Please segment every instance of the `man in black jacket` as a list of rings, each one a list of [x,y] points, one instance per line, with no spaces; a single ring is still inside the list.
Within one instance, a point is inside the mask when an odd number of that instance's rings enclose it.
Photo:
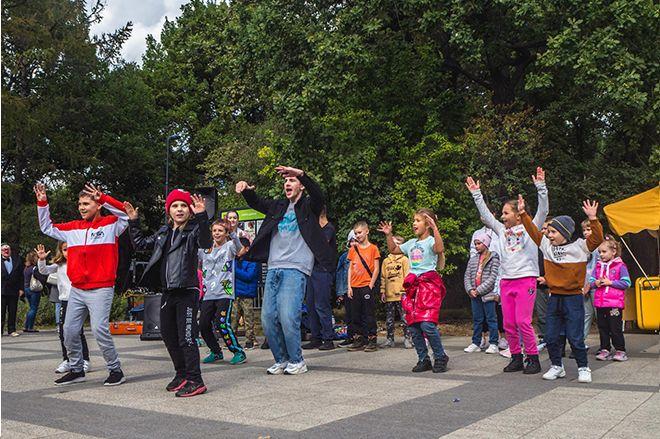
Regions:
[[[24,264],[22,259],[16,255],[12,255],[12,248],[7,244],[2,244],[0,249],[2,258],[1,277],[2,329],[4,331],[5,321],[7,321],[7,333],[14,337],[21,335],[16,330],[17,305],[19,298],[23,296],[24,292],[22,288],[23,284],[23,272]]]
[[[325,203],[323,194],[319,186],[302,170],[279,165],[276,170],[285,180],[284,185],[285,199],[267,200],[257,196],[253,187],[244,181],[236,183],[236,192],[242,194],[248,205],[266,216],[245,259],[268,263],[268,267],[261,316],[263,327],[276,363],[266,371],[270,374],[299,374],[308,371],[302,355],[300,334],[301,310],[307,283],[315,262],[331,273],[336,266],[335,253],[324,236],[319,223],[319,217]],[[302,193],[306,190],[308,195]]]

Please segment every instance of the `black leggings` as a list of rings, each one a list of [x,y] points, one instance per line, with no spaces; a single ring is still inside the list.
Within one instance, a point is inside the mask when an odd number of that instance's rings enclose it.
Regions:
[[[610,350],[612,345],[618,351],[625,351],[625,343],[622,325],[622,318],[623,310],[619,308],[596,308],[598,329],[599,329],[600,341],[600,350]]]
[[[64,344],[64,331],[63,329],[65,321],[66,316],[66,312],[68,301],[60,301],[61,304],[59,320],[59,335],[63,356],[64,361],[69,361],[66,348]],[[83,360],[89,361],[89,351],[88,346],[84,332],[84,327],[82,327],[80,335],[82,346]]]
[[[225,299],[203,300],[201,304],[200,324],[200,330],[202,337],[209,348],[214,353],[219,355],[222,351],[213,332],[214,326],[219,330],[228,349],[233,353],[244,352],[238,341],[232,328],[231,321],[231,316],[233,304],[233,299],[223,298]]]
[[[160,313],[161,335],[174,365],[176,377],[197,383],[203,384],[200,367],[199,349],[196,340],[198,335],[197,316],[199,293],[197,289],[175,289],[165,291],[162,297]]]

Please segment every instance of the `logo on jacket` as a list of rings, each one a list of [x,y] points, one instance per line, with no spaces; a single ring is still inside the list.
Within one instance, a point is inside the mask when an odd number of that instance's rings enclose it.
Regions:
[[[103,238],[104,236],[105,235],[103,230],[97,230],[99,231],[94,231],[90,232],[90,239],[95,240],[99,240]]]

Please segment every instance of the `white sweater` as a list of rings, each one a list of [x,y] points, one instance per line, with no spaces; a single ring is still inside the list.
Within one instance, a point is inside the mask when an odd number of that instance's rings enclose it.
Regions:
[[[38,271],[44,275],[56,274],[59,297],[59,301],[68,301],[71,289],[71,282],[67,274],[67,266],[66,262],[62,264],[49,264],[48,266],[44,260],[38,260]]]
[[[502,279],[517,279],[525,277],[539,277],[538,254],[538,248],[526,231],[522,223],[507,229],[490,211],[484,201],[483,196],[480,190],[472,191],[472,195],[483,222],[486,226],[495,232],[499,241],[501,264]],[[548,191],[544,182],[535,183],[537,189],[538,197],[538,208],[533,222],[540,230],[549,212]]]

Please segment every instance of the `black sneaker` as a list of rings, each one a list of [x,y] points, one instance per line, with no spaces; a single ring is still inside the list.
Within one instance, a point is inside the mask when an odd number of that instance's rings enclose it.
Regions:
[[[245,346],[245,348],[246,350],[250,350],[254,349],[255,345],[256,344],[252,341],[246,341]]]
[[[166,390],[169,392],[174,392],[179,390],[184,386],[186,382],[185,378],[176,377],[166,386]]]
[[[536,374],[541,372],[541,367],[538,355],[528,355],[524,367],[523,374]]]
[[[186,381],[183,387],[178,390],[175,394],[176,397],[190,397],[202,394],[207,391],[207,387],[202,383],[198,383],[191,381]]]
[[[336,348],[333,342],[334,341],[328,340],[324,341],[323,341],[321,345],[318,349],[322,351],[328,350],[332,350]]]
[[[114,386],[119,385],[126,381],[126,379],[121,369],[114,369],[116,370],[111,370],[108,377],[104,382],[104,386]]]
[[[269,345],[267,339],[265,340],[264,341],[260,347],[260,349],[265,350],[269,349]]]
[[[346,348],[350,346],[352,344],[352,340],[349,338],[345,339],[345,340],[338,344],[338,347],[342,348]]]
[[[523,359],[523,355],[521,354],[512,354],[511,360],[509,364],[503,369],[503,372],[513,372],[522,371],[524,368]]]
[[[373,352],[377,351],[378,347],[377,345],[377,341],[376,337],[370,337],[367,343],[364,348],[365,353],[366,352]]]
[[[430,358],[426,357],[424,360],[420,360],[412,370],[412,372],[422,372],[430,370],[433,368]]]
[[[62,386],[74,384],[79,383],[86,381],[85,375],[85,371],[75,372],[71,371],[62,377],[54,381],[56,386]]]
[[[319,348],[322,344],[321,340],[316,339],[312,339],[310,342],[303,345],[300,347],[304,350],[308,350],[315,349]]]
[[[447,366],[449,358],[446,354],[443,357],[434,361],[433,367],[432,369],[433,373],[442,373],[447,371]]]
[[[357,351],[364,350],[365,344],[365,343],[362,337],[356,337],[353,342],[348,348],[347,350],[350,351]]]

